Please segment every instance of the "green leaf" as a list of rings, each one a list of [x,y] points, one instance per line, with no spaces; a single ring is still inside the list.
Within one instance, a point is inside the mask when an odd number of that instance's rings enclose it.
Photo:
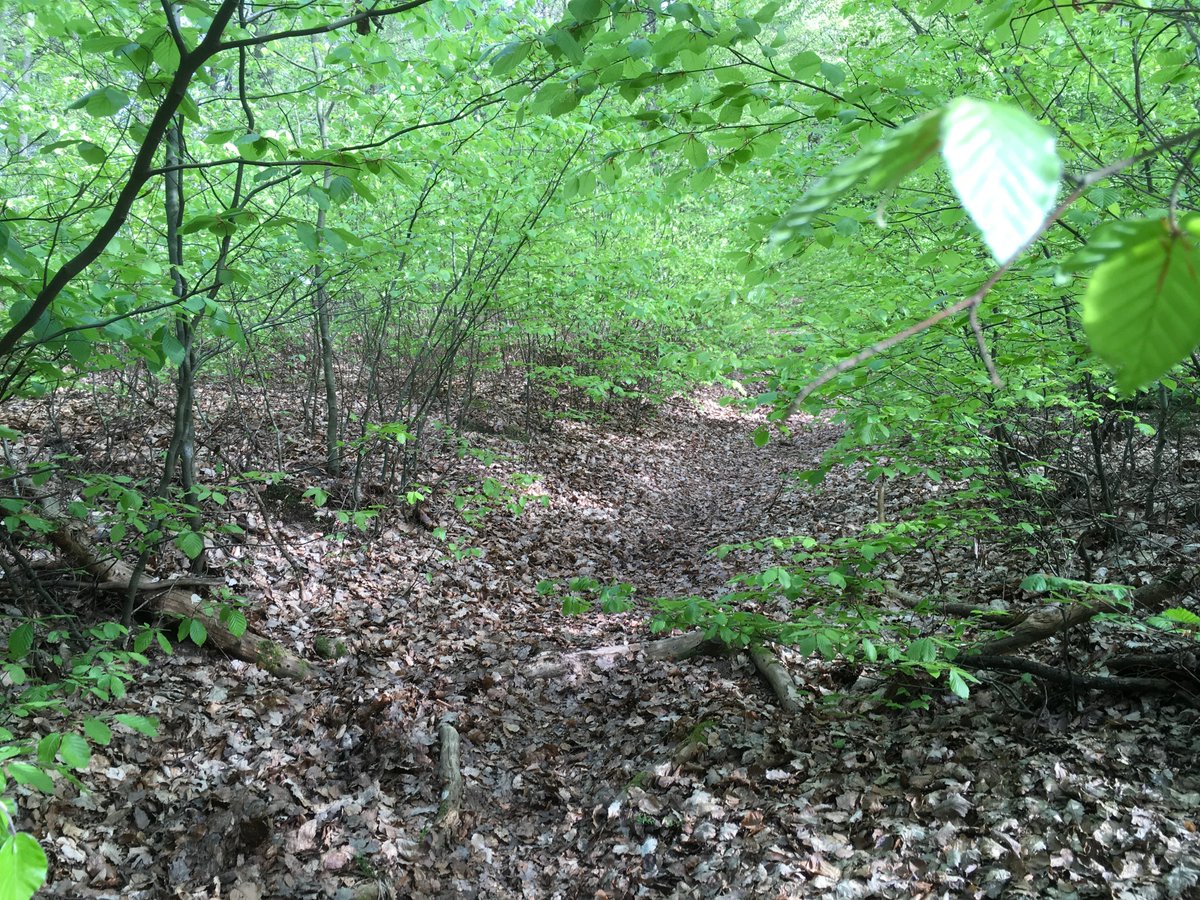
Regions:
[[[91,749],[86,739],[78,734],[70,733],[64,735],[57,754],[67,766],[77,770],[83,770],[87,768],[91,758]]]
[[[84,161],[94,165],[102,164],[107,158],[107,152],[101,147],[89,141],[81,141],[77,147],[77,152]]]
[[[770,434],[767,426],[759,426],[753,433],[752,438],[756,447],[762,447],[767,445],[770,440]]]
[[[756,37],[760,33],[761,29],[760,23],[751,18],[738,18],[736,22],[739,31],[743,37],[750,38]]]
[[[963,699],[968,699],[970,692],[968,684],[959,671],[955,669],[950,669],[947,678],[949,688],[954,694]]]
[[[94,117],[109,117],[114,115],[129,103],[129,97],[121,91],[111,87],[104,87],[91,91],[67,107],[72,110],[81,108]]]
[[[205,214],[191,218],[180,227],[179,234],[185,235],[197,232],[203,229],[208,229],[219,221],[218,217],[214,215]]]
[[[245,633],[248,624],[244,612],[240,609],[236,608],[232,608],[222,614],[221,619],[233,637],[239,638]]]
[[[643,38],[639,38],[629,42],[626,46],[626,50],[631,58],[640,58],[649,54],[652,49],[652,44],[647,40]]]
[[[579,615],[585,613],[590,608],[590,603],[585,599],[577,595],[568,595],[562,599],[562,611],[564,615]]]
[[[806,228],[859,182],[864,181],[864,189],[873,191],[890,189],[931,157],[939,147],[942,110],[936,110],[887,133],[850,160],[838,166],[813,186],[772,229],[771,242],[777,244],[786,242]]]
[[[176,535],[174,543],[187,556],[189,560],[194,560],[200,556],[204,550],[204,541],[202,536],[192,531],[185,531]]]
[[[1116,370],[1118,389],[1127,393],[1154,381],[1191,352],[1200,341],[1200,276],[1200,255],[1196,243],[1200,228],[1200,215],[1185,219],[1183,232],[1171,232],[1166,220],[1149,220],[1123,230],[1121,243],[1092,274],[1083,302],[1083,326],[1094,351]]]
[[[664,9],[665,14],[674,18],[692,21],[698,24],[699,14],[697,9],[691,2],[671,2]]]
[[[295,225],[297,236],[303,246],[313,252],[317,252],[319,248],[319,239],[315,227],[308,223],[299,222]]]
[[[819,66],[819,70],[832,87],[836,87],[842,83],[845,79],[845,73],[840,67],[834,64],[826,62],[821,62]]]
[[[1164,610],[1161,614],[1162,617],[1172,622],[1188,625],[1200,625],[1200,616],[1184,608],[1172,608]]]
[[[162,347],[164,355],[172,364],[178,366],[182,364],[185,354],[185,350],[175,334],[170,328],[164,328],[162,335]]]
[[[955,191],[998,262],[1007,263],[1040,230],[1055,202],[1062,164],[1055,149],[1053,134],[1021,109],[1009,105],[959,98],[948,104],[941,125],[942,151]]]
[[[29,900],[44,883],[47,876],[47,859],[43,850],[33,836],[23,832],[6,836],[0,847],[0,900]]]
[[[588,22],[596,18],[600,13],[604,5],[603,0],[571,0],[567,5],[568,9],[577,22]]]
[[[518,66],[528,57],[531,47],[530,43],[522,42],[511,42],[492,58],[492,74],[496,76],[503,76],[514,70]]]
[[[188,635],[192,642],[198,646],[203,646],[207,638],[207,630],[203,622],[199,618],[194,618],[190,620]]]
[[[7,647],[9,658],[13,660],[19,660],[24,658],[32,647],[34,635],[33,623],[25,622],[12,631],[8,638]]]
[[[684,144],[683,153],[688,162],[696,169],[700,169],[708,164],[708,155],[707,148],[703,142],[694,136],[689,136],[688,140]]]
[[[111,730],[107,724],[98,718],[92,717],[87,717],[83,723],[83,728],[86,733],[93,741],[102,746],[106,746],[110,744],[112,737]]]
[[[167,655],[173,655],[173,648],[169,640],[161,630],[155,631],[155,639],[163,653]]]
[[[158,729],[156,720],[140,715],[124,714],[118,714],[114,716],[115,721],[137,732],[150,737],[155,737],[158,733]]]
[[[339,175],[331,179],[328,190],[329,195],[335,203],[343,203],[355,194],[353,182],[347,176]]]
[[[559,28],[550,33],[551,40],[573,64],[583,63],[584,58],[584,52],[572,34],[566,28]]]
[[[8,775],[19,784],[31,786],[47,794],[52,794],[54,790],[53,780],[40,766],[24,763],[18,763],[14,762],[7,765]]]
[[[61,743],[62,738],[61,734],[52,732],[46,735],[38,742],[37,753],[37,757],[38,761],[41,766],[53,766],[58,749]]]

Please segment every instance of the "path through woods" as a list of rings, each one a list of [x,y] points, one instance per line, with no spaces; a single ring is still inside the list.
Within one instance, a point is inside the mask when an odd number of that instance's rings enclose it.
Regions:
[[[550,677],[528,677],[528,663],[571,651],[649,638],[643,613],[563,617],[559,597],[538,595],[538,582],[586,575],[634,586],[638,596],[716,594],[744,557],[718,560],[706,551],[718,544],[795,531],[825,538],[851,532],[876,515],[875,494],[861,479],[839,472],[819,494],[781,490],[783,472],[810,467],[837,432],[810,421],[791,439],[757,450],[748,438],[755,421],[703,395],[672,401],[646,422],[604,428],[571,423],[531,444],[474,434],[502,455],[488,471],[541,473],[549,506],[530,505],[520,519],[493,513],[472,539],[456,528],[449,498],[468,472],[449,466],[427,510],[432,519],[484,555],[455,561],[429,533],[396,518],[370,547],[335,546],[321,536],[330,524],[298,517],[277,529],[307,573],[272,554],[260,527],[259,563],[237,576],[262,613],[251,624],[311,656],[318,635],[351,651],[307,683],[288,684],[245,664],[182,650],[139,674],[130,709],[160,717],[160,740],[120,737],[92,762],[87,793],[21,800],[52,858],[50,894],[59,896],[184,897],[540,897],[1193,896],[1200,871],[1196,712],[1103,698],[1069,719],[1028,691],[982,686],[967,703],[937,701],[933,712],[889,711],[853,698],[838,708],[811,699],[846,686],[845,672],[784,656],[808,699],[799,715],[785,716],[744,657],[606,660]],[[438,820],[443,722],[459,735],[463,798],[459,814]]]

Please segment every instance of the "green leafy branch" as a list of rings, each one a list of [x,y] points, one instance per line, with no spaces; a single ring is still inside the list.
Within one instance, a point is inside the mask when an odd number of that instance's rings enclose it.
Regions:
[[[893,130],[815,184],[773,229],[772,242],[780,245],[812,234],[812,223],[852,188],[860,186],[869,191],[890,191],[940,150],[955,191],[1000,267],[971,295],[831,366],[805,385],[790,404],[785,417],[794,414],[808,397],[839,375],[962,312],[968,313],[982,359],[994,384],[1001,384],[978,321],[979,305],[1023,252],[1037,240],[1093,185],[1151,157],[1200,138],[1198,128],[1083,176],[1063,202],[1053,205],[1063,169],[1050,132],[1021,110],[1001,104],[961,98]],[[1170,211],[1165,219],[1125,220],[1098,229],[1087,249],[1075,259],[1078,267],[1098,264],[1083,301],[1085,329],[1096,353],[1117,370],[1118,389],[1128,393],[1158,378],[1200,343],[1200,309],[1193,301],[1200,288],[1200,223],[1195,216],[1178,223]]]

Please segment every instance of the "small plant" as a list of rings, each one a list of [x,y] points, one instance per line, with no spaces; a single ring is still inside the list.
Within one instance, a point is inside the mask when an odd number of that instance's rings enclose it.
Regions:
[[[588,575],[570,579],[561,584],[550,579],[544,579],[538,584],[536,589],[539,595],[546,596],[561,593],[562,612],[566,615],[579,615],[587,612],[591,609],[593,602],[599,603],[601,610],[605,613],[612,614],[624,612],[632,609],[635,589],[627,583],[616,583],[604,586]]]
[[[314,651],[321,659],[334,660],[344,657],[348,654],[347,646],[343,640],[337,639],[336,640],[325,634],[318,634],[314,637],[313,644]]]
[[[1149,617],[1146,622],[1154,627],[1173,632],[1193,639],[1200,640],[1200,616],[1184,608],[1170,608],[1157,615]]]
[[[87,629],[88,645],[73,654],[68,647],[72,635],[54,619],[23,619],[7,634],[2,675],[12,690],[0,704],[0,714],[8,720],[44,723],[57,714],[64,722],[60,730],[22,736],[0,726],[0,793],[6,790],[10,782],[53,794],[55,773],[78,785],[77,772],[87,769],[94,745],[106,746],[112,741],[112,725],[120,725],[150,737],[157,735],[157,722],[139,715],[107,712],[75,718],[67,702],[70,697],[85,696],[89,701],[103,703],[125,697],[130,664],[148,662],[139,650],[124,650],[120,645],[128,636],[128,629],[110,621]],[[44,883],[47,872],[46,856],[33,836],[15,830],[15,803],[7,797],[0,802],[0,896],[26,900]]]
[[[217,619],[235,638],[242,636],[248,627],[244,609],[246,604],[245,598],[235,594],[229,587],[222,587],[217,590],[215,600],[201,601],[198,611],[204,616]],[[178,627],[176,637],[177,642],[188,639],[198,646],[202,646],[207,639],[208,634],[207,627],[201,617],[181,617]],[[165,652],[170,653],[169,645],[164,644],[160,634],[159,642]]]
[[[405,492],[405,501],[407,505],[414,507],[428,499],[432,489],[428,486],[423,484],[414,484]]]
[[[524,473],[514,473],[506,481],[489,476],[483,479],[478,488],[467,488],[454,497],[454,506],[466,524],[472,526],[479,524],[491,513],[503,510],[515,517],[522,515],[531,500],[543,506],[548,505],[549,499],[546,495],[528,494],[529,489],[540,480],[540,476]]]
[[[437,527],[432,532],[435,539],[446,542],[447,554],[457,563],[464,559],[481,557],[483,552],[481,548],[464,546],[455,541],[448,539],[448,533],[445,527]]]
[[[382,510],[382,506],[375,505],[358,509],[333,509],[328,511],[339,525],[365,532]],[[311,486],[303,492],[303,498],[307,500],[317,509],[322,509],[327,505],[329,498],[328,492],[317,486]],[[344,532],[327,535],[333,540],[339,542],[344,541],[347,536]],[[410,499],[410,503],[418,502],[423,498],[418,493],[416,501]],[[416,492],[410,492],[410,497]]]
[[[282,661],[284,653],[282,648],[278,643],[265,639],[259,642],[257,649],[257,657],[265,668],[269,669],[277,667]]]

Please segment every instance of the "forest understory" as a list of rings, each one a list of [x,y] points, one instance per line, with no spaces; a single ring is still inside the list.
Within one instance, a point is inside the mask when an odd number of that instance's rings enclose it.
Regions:
[[[596,897],[1184,897],[1197,896],[1200,717],[1191,694],[1098,693],[985,672],[965,702],[936,687],[928,710],[890,706],[860,688],[858,667],[778,652],[796,691],[789,704],[771,691],[746,653],[659,659],[654,651],[579,652],[665,638],[648,630],[647,598],[721,595],[731,575],[754,568],[753,553],[716,558],[711,548],[770,535],[807,534],[822,540],[855,533],[891,503],[897,514],[938,487],[901,481],[884,498],[854,469],[836,469],[818,489],[798,488],[785,475],[814,466],[839,433],[824,420],[793,421],[793,433],[757,449],[749,436],[762,417],[721,404],[710,389],[668,401],[651,415],[566,423],[522,441],[489,426],[468,434],[474,455],[438,457],[418,512],[393,497],[363,535],[334,540],[337,523],[286,483],[229,500],[245,538],[210,554],[211,572],[248,599],[249,626],[313,665],[308,679],[293,679],[181,642],[171,657],[156,652],[119,709],[158,718],[158,738],[122,733],[94,753],[80,789],[61,779],[53,796],[18,789],[19,826],[40,836],[51,860],[46,896],[151,898]],[[93,467],[136,474],[163,436],[99,417],[89,396],[12,406],[24,430],[50,435]],[[899,560],[884,574],[904,589],[970,597],[1023,576],[1022,560],[964,552],[959,558]],[[509,484],[514,473],[535,473],[522,514],[492,508],[467,525],[453,501],[490,476]],[[627,613],[564,616],[560,587],[578,577],[631,588],[635,604]],[[1069,638],[1075,654],[1114,639],[1116,624],[1092,622],[1086,633],[1054,638],[1039,651],[1053,663]],[[85,584],[60,600],[92,621],[113,614]],[[181,572],[183,555],[165,553],[149,567],[159,577]],[[299,467],[308,439],[289,433],[289,471]],[[314,474],[332,496],[340,483]],[[36,717],[15,727],[46,730]]]

